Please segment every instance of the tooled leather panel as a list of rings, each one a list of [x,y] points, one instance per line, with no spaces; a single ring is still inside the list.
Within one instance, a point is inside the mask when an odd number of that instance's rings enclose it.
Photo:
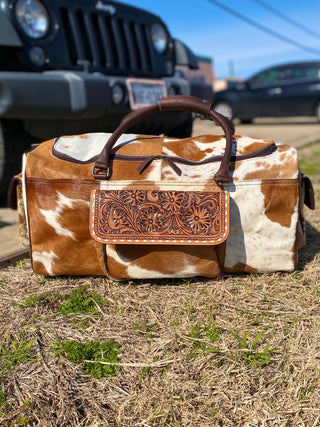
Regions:
[[[94,190],[91,197],[91,209],[90,230],[92,236],[96,241],[107,244],[135,244],[214,245],[219,244],[226,240],[229,232],[229,194],[225,192],[175,191],[145,190]]]

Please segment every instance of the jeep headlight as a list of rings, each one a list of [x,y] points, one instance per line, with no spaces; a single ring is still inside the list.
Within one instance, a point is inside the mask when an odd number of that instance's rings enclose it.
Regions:
[[[18,0],[16,4],[15,9],[16,18],[22,29],[28,36],[34,38],[39,39],[44,37],[48,33],[49,27],[49,18],[48,13],[46,9],[40,0]]]
[[[157,23],[156,23],[152,25],[151,30],[151,36],[154,47],[159,54],[160,54],[164,53],[168,45],[168,40],[167,33],[165,29],[161,24]]]

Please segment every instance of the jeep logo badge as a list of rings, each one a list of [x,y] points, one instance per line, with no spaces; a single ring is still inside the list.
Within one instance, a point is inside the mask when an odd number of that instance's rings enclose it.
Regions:
[[[112,5],[106,4],[104,3],[100,0],[98,0],[95,6],[97,10],[103,11],[110,14],[110,15],[114,15],[116,12],[116,8]]]

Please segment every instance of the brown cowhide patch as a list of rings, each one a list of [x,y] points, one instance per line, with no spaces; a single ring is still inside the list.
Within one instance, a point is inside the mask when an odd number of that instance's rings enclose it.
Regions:
[[[268,181],[262,181],[261,186],[261,192],[263,193],[265,202],[265,214],[270,221],[278,223],[282,226],[289,228],[291,225],[293,213],[297,207],[298,195],[297,183],[288,180],[286,181],[282,181],[275,183]]]

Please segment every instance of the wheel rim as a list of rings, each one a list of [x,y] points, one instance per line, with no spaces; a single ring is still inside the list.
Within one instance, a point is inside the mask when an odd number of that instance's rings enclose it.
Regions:
[[[224,102],[219,102],[221,103],[217,103],[214,109],[219,113],[231,120],[233,119],[233,111],[231,107],[228,103]]]

